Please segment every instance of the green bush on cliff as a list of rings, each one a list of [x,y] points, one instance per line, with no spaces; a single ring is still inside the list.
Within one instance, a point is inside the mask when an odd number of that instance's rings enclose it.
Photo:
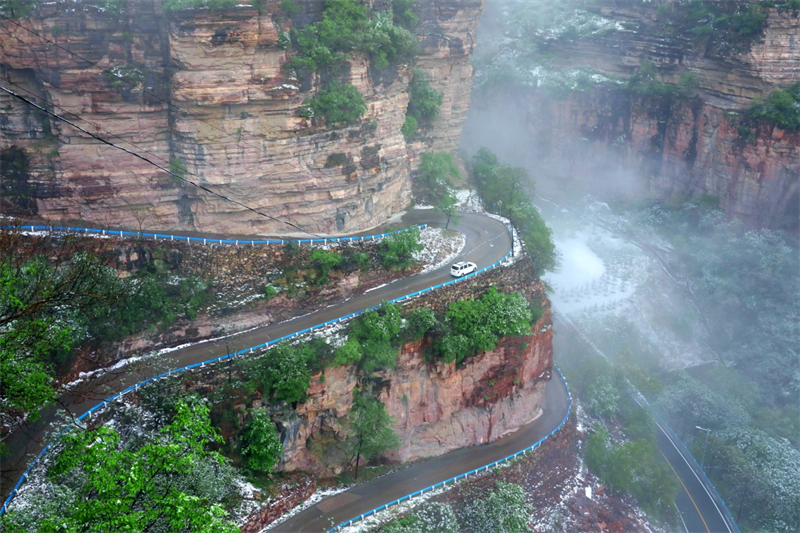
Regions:
[[[299,111],[300,116],[317,120],[321,119],[328,125],[332,125],[356,121],[363,116],[367,108],[363,97],[356,87],[350,84],[340,84],[334,81],[330,83],[329,87],[320,91],[314,96],[305,100]]]
[[[292,70],[300,77],[327,67],[338,68],[347,58],[347,54],[355,51],[366,55],[375,69],[382,70],[391,64],[412,59],[420,51],[416,37],[406,29],[393,23],[391,12],[373,13],[365,4],[352,0],[327,0],[322,21],[308,25],[299,30],[293,30],[292,35],[301,56],[292,58],[286,66]]]
[[[0,0],[0,14],[1,16],[13,19],[18,19],[27,18],[36,7],[37,1],[35,0]]]
[[[501,162],[497,156],[486,148],[481,148],[471,159],[471,174],[484,204],[492,210],[510,219],[520,232],[527,251],[532,261],[535,272],[540,275],[545,271],[554,269],[557,262],[555,247],[552,238],[552,233],[529,198],[534,192],[534,184],[525,168],[511,166]]]
[[[424,73],[419,70],[414,70],[408,89],[409,93],[409,101],[405,121],[401,131],[407,142],[416,136],[417,130],[420,125],[429,127],[438,115],[443,99],[443,93],[432,88],[428,82]]]
[[[785,130],[793,132],[800,131],[800,82],[785,89],[780,89],[775,91],[770,94],[766,101],[754,103],[752,107],[747,114],[748,118],[765,122],[776,125]]]
[[[260,409],[254,411],[242,434],[243,454],[246,459],[245,465],[252,470],[269,473],[279,460],[283,450],[279,437],[267,411]]]
[[[445,325],[446,333],[435,341],[434,352],[442,361],[460,363],[468,356],[495,348],[500,338],[505,336],[529,334],[533,315],[524,297],[518,293],[503,294],[492,287],[479,299],[470,299],[457,301],[450,304],[447,312]]]

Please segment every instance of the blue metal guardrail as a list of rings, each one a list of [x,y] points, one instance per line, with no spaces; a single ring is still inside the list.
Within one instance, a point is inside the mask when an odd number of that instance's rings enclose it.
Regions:
[[[545,436],[532,445],[511,455],[460,475],[451,478],[402,497],[379,507],[373,509],[367,512],[345,522],[339,524],[328,530],[327,533],[332,533],[338,531],[343,527],[347,527],[358,521],[387,509],[402,502],[444,486],[450,483],[454,484],[461,480],[465,480],[468,476],[487,471],[521,455],[531,452],[559,430],[567,420],[570,414],[572,399],[567,382],[557,365],[553,364],[566,388],[568,397],[568,408],[564,417],[557,427]]]
[[[136,384],[110,397],[93,407],[76,419],[80,422],[87,417],[91,418],[93,413],[100,411],[112,402],[119,400],[126,394],[156,380],[185,371],[203,367],[239,356],[253,353],[257,350],[265,349],[282,341],[296,338],[301,335],[339,323],[357,316],[367,311],[379,308],[378,305],[331,320],[258,345],[247,348],[215,358],[166,372]],[[509,250],[503,258],[490,265],[465,276],[393,299],[388,301],[394,303],[401,302],[445,286],[460,282],[497,267],[511,255],[513,250]],[[50,441],[29,466],[14,487],[0,510],[0,514],[4,513],[8,505],[31,471],[54,442]],[[57,435],[56,439],[66,432],[72,429],[73,425],[69,425]],[[509,232],[513,229],[508,226]],[[426,227],[421,224],[420,228]]]
[[[686,446],[678,436],[677,434],[649,403],[645,397],[641,394],[637,396],[644,402],[648,409],[669,431],[680,444],[694,463],[696,472],[699,471],[702,475],[705,481],[704,484],[713,491],[717,499],[722,505],[728,516],[729,523],[733,526],[737,533],[741,533],[739,528],[721,496],[716,489],[711,481]]]
[[[414,227],[421,229],[427,228],[427,223],[386,233],[371,235],[348,237],[337,237],[310,239],[259,240],[233,239],[217,239],[168,234],[114,230],[74,227],[35,225],[9,226],[3,226],[3,228],[15,227],[25,231],[71,232],[123,238],[127,237],[162,239],[175,241],[196,242],[206,244],[222,244],[247,245],[278,244],[295,243],[300,244],[307,243],[312,244],[316,243],[323,244],[364,240],[376,240],[397,233],[405,232]]]

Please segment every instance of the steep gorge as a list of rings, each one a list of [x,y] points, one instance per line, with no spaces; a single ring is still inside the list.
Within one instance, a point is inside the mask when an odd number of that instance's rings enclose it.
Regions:
[[[800,81],[800,17],[795,10],[764,6],[764,28],[749,42],[738,41],[717,29],[712,37],[699,37],[700,30],[680,18],[681,11],[702,2],[642,2],[634,0],[602,0],[590,3],[578,1],[565,3],[564,14],[546,27],[538,20],[526,26],[523,13],[515,20],[506,9],[490,3],[479,31],[479,52],[488,51],[477,71],[481,84],[475,89],[463,143],[468,154],[484,144],[505,158],[534,169],[542,191],[553,194],[582,190],[609,200],[636,199],[672,200],[701,195],[717,197],[720,207],[749,226],[798,230],[800,197],[800,134],[766,122],[745,123],[746,112],[756,101]],[[656,66],[656,82],[673,89],[670,95],[631,89],[628,80],[648,62]],[[718,4],[746,11],[745,1]],[[682,80],[693,80],[693,86],[680,87]]]
[[[222,11],[196,10],[161,13],[162,0],[128,0],[119,14],[94,7],[97,2],[62,0],[40,4],[27,19],[0,21],[0,75],[6,87],[56,113],[74,119],[77,124],[221,194],[314,232],[345,233],[375,226],[410,203],[410,175],[421,151],[455,149],[466,115],[472,71],[468,58],[474,47],[473,30],[482,12],[482,0],[424,1],[417,6],[421,52],[414,65],[400,64],[377,73],[359,54],[352,53],[344,80],[356,86],[366,99],[367,112],[359,122],[342,127],[319,127],[297,115],[297,108],[322,85],[319,76],[301,85],[282,67],[291,55],[284,39],[290,29],[320,19],[324,2],[299,2],[300,12],[288,17],[276,1],[257,2]],[[210,232],[277,234],[293,229],[181,182],[146,162],[102,144],[8,94],[0,94],[0,146],[4,170],[2,188],[2,211],[6,213],[134,227],[196,229]],[[438,117],[419,139],[407,144],[400,131],[405,118],[412,67],[421,69],[445,98]],[[373,2],[374,11],[387,11],[392,3]],[[126,75],[131,84],[115,79],[107,70]]]

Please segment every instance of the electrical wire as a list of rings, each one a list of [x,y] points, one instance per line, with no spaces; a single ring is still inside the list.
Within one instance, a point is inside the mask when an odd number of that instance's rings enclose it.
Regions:
[[[19,90],[23,91],[32,97],[38,98],[53,107],[60,110],[62,114],[72,119],[77,119],[90,125],[99,131],[103,131],[105,136],[112,137],[135,147],[139,151],[147,154],[168,164],[169,164],[169,159],[149,151],[138,144],[105,130],[98,125],[75,114],[54,103],[50,102],[45,98],[6,78],[2,80],[5,83],[11,84]]]
[[[120,150],[146,162],[156,167],[177,179],[200,189],[212,195],[242,207],[258,215],[291,227],[314,237],[321,238],[321,236],[310,232],[295,224],[267,214],[262,212],[243,203],[214,191],[205,186],[188,179],[170,170],[135,152],[124,147],[117,145],[106,139],[83,128],[72,121],[53,112],[31,101],[8,88],[0,85],[0,90],[27,103],[52,117],[68,124],[74,128],[107,145]]]

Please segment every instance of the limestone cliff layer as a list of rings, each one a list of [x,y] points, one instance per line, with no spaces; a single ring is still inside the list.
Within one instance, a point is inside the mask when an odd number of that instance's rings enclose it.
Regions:
[[[532,167],[545,191],[583,190],[609,198],[675,199],[704,194],[716,196],[722,209],[753,227],[797,229],[800,198],[800,133],[785,131],[772,124],[742,125],[743,115],[757,98],[765,99],[772,91],[800,81],[800,18],[797,12],[768,8],[765,29],[751,43],[723,51],[713,45],[714,39],[699,39],[690,29],[665,25],[674,5],[668,2],[653,3],[630,0],[601,0],[586,8],[604,19],[605,25],[619,30],[596,32],[576,38],[560,38],[538,43],[550,66],[567,71],[580,67],[607,80],[592,87],[555,94],[539,86],[499,85],[474,94],[472,113],[465,131],[465,146],[469,152],[484,144],[507,158]],[[698,86],[674,98],[643,94],[626,89],[623,81],[637,70],[644,59],[658,67],[657,80],[676,86],[682,74],[693,73]],[[482,48],[498,38],[497,28],[481,28]],[[588,5],[573,1],[576,8]]]
[[[474,46],[473,30],[482,10],[482,0],[426,0],[419,3],[421,52],[417,64],[445,94],[440,116],[420,140],[408,145],[399,131],[404,121],[412,65],[398,65],[391,76],[377,76],[362,57],[352,56],[347,77],[364,95],[368,108],[362,121],[342,128],[320,128],[297,116],[297,108],[320,87],[316,82],[300,88],[282,67],[292,54],[278,40],[293,26],[274,0],[223,11],[196,10],[163,15],[160,0],[129,0],[120,15],[92,7],[92,2],[41,2],[29,19],[0,21],[0,77],[8,88],[54,112],[74,119],[76,124],[219,193],[314,232],[342,233],[377,225],[410,202],[410,174],[421,150],[454,150],[466,115],[471,77],[469,55]],[[100,143],[10,95],[1,94],[0,141],[4,168],[18,168],[18,172],[3,172],[2,212],[56,219],[80,219],[98,224],[191,229],[232,233],[283,233],[296,230],[177,180],[147,162]],[[321,2],[301,2],[301,18],[308,22],[321,17]],[[108,75],[108,70],[128,76],[129,84]]]

